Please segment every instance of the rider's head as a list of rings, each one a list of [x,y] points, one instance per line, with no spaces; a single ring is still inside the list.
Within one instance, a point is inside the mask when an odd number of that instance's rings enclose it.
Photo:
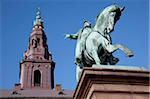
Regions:
[[[92,26],[91,25],[88,21],[84,21],[84,27],[88,26]]]

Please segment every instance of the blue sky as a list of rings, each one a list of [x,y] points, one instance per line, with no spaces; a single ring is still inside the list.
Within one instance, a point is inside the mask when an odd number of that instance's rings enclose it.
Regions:
[[[56,63],[55,72],[55,83],[62,84],[64,89],[75,89],[76,85],[75,74],[74,53],[76,44],[76,41],[65,39],[64,34],[69,33],[76,33],[82,26],[85,19],[91,22],[92,25],[94,25],[96,17],[101,10],[105,7],[111,4],[116,3],[122,6],[126,7],[120,19],[116,25],[115,30],[112,34],[113,43],[120,43],[125,45],[129,47],[134,52],[135,56],[131,58],[126,57],[122,51],[118,51],[113,54],[120,59],[119,63],[116,65],[140,66],[144,66],[147,70],[149,65],[148,61],[149,57],[148,48],[148,22],[149,10],[148,12],[149,6],[149,0],[64,0],[60,1],[56,0],[1,0],[0,3],[0,89],[11,89],[14,85],[14,84],[19,82],[19,63],[23,58],[23,52],[27,49],[29,36],[32,30],[33,22],[35,18],[36,8],[40,6],[42,14],[41,16],[44,21],[44,29],[48,39],[47,44],[48,42],[49,50],[53,54],[53,59]]]

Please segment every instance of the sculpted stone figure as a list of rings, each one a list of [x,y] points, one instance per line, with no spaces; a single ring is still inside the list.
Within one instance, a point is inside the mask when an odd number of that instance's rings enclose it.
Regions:
[[[91,25],[88,21],[84,21],[84,23],[83,28],[79,30],[76,34],[67,34],[66,37],[68,38],[77,40],[76,50],[75,55],[75,61],[76,65],[80,66],[81,67],[85,66],[84,65],[82,62],[82,56],[83,52],[85,49],[85,43],[88,36],[91,32],[92,28],[91,30]]]
[[[117,5],[112,5],[107,7],[98,15],[94,26],[92,27],[89,25],[84,25],[83,29],[82,29],[76,34],[68,34],[67,33],[66,38],[75,39],[77,39],[76,54],[75,59],[77,67],[76,70],[76,77],[77,81],[79,80],[81,73],[83,67],[90,67],[94,64],[99,65],[106,65],[111,64],[109,65],[114,65],[120,60],[112,55],[112,53],[119,49],[121,50],[129,57],[133,56],[133,52],[126,47],[120,44],[112,44],[111,36],[111,32],[114,31],[114,27],[116,23],[119,19],[123,10],[124,10],[124,7],[121,7]],[[84,24],[86,23],[85,21]]]

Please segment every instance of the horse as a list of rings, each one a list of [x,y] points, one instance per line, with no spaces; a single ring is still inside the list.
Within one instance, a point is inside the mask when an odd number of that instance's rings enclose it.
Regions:
[[[98,14],[95,24],[92,28],[92,30],[91,32],[86,39],[85,44],[85,50],[83,50],[82,55],[82,60],[81,62],[77,64],[76,71],[76,77],[77,81],[79,80],[83,67],[92,67],[93,64],[99,65],[99,66],[103,64],[108,64],[112,65],[111,64],[110,60],[117,59],[112,56],[112,55],[115,51],[119,49],[123,51],[128,57],[132,57],[133,56],[133,52],[131,50],[124,46],[120,44],[112,44],[111,35],[109,34],[114,31],[114,27],[117,21],[119,20],[123,10],[124,10],[125,7],[121,7],[117,5],[111,5],[107,7],[106,7],[102,12]],[[115,62],[114,64],[116,64]],[[118,60],[117,61],[118,63]]]

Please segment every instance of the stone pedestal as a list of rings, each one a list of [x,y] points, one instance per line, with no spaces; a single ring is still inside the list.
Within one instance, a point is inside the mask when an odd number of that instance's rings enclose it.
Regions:
[[[73,98],[76,99],[149,99],[149,93],[150,95],[149,88],[149,71],[142,69],[143,68],[134,67],[116,66],[107,66],[109,67],[103,66],[93,66],[93,68],[91,68],[85,67],[82,72],[81,77],[76,88]]]

